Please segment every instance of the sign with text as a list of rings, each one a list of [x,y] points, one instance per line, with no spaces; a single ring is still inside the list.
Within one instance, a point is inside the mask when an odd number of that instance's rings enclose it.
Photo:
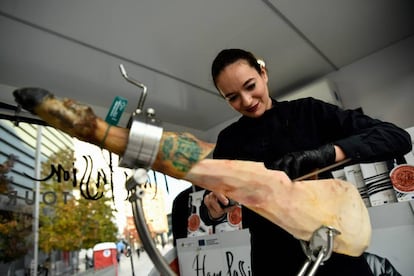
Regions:
[[[196,276],[219,275],[233,275],[248,276],[252,275],[251,269],[250,250],[250,234],[248,229],[225,232],[209,235],[177,239],[177,252],[180,271],[180,276]]]
[[[116,96],[113,101],[111,106],[108,112],[105,120],[108,124],[113,125],[117,125],[127,105],[128,101],[128,100],[122,97],[118,96]]]

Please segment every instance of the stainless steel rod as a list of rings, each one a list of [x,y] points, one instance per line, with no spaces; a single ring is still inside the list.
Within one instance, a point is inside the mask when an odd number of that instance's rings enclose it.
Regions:
[[[137,198],[136,200],[132,200],[131,202],[134,220],[136,227],[144,247],[148,255],[160,274],[164,276],[176,276],[175,272],[173,272],[169,265],[157,249],[147,226],[142,205],[142,198]]]

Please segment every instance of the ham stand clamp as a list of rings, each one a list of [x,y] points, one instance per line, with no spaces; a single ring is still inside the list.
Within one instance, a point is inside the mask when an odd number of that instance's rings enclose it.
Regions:
[[[316,230],[315,230],[309,242],[301,240],[300,241],[302,248],[308,259],[306,261],[297,275],[298,276],[313,276],[316,272],[320,265],[323,265],[323,262],[329,259],[333,251],[333,240],[336,235],[340,234],[340,232],[332,227],[326,226],[322,226]]]
[[[121,63],[120,69],[123,76],[127,81],[139,87],[143,90],[139,100],[137,108],[132,114],[127,126],[130,130],[128,142],[123,156],[120,162],[120,166],[130,168],[132,169],[139,168],[149,169],[155,160],[158,150],[163,130],[159,121],[155,119],[155,113],[154,109],[150,108],[147,109],[146,113],[143,112],[143,107],[147,92],[147,87],[143,84],[129,77],[126,72],[122,64]]]
[[[120,161],[120,166],[135,170],[133,174],[126,182],[126,188],[130,194],[129,199],[131,203],[134,220],[135,225],[145,249],[154,265],[161,275],[169,276],[176,275],[171,269],[169,265],[157,249],[147,226],[143,209],[142,200],[144,193],[142,187],[148,180],[147,172],[155,160],[159,147],[160,141],[162,137],[163,130],[159,121],[155,119],[155,112],[152,108],[148,108],[144,114],[143,107],[147,93],[147,87],[143,84],[129,77],[121,63],[120,68],[122,76],[129,82],[142,89],[137,108],[133,113],[128,123],[128,128],[130,129],[128,141],[126,149]]]

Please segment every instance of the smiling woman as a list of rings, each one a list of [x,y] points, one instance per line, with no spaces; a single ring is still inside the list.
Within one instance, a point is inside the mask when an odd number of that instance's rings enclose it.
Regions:
[[[158,154],[151,168],[177,178],[184,179],[203,188],[224,194],[283,228],[298,239],[309,240],[314,232],[322,226],[329,226],[338,230],[341,234],[335,237],[333,251],[358,257],[369,245],[371,234],[371,228],[367,210],[357,190],[352,184],[334,179],[296,182],[292,182],[284,172],[266,169],[262,163],[257,162],[230,160],[219,160],[205,159],[215,146],[199,140],[189,133],[164,132],[161,139]],[[120,155],[124,153],[128,140],[129,129],[117,127],[110,127],[102,119],[97,117],[89,107],[68,99],[60,100],[56,98],[49,92],[42,89],[24,88],[14,91],[15,99],[24,108],[36,114],[51,125],[63,131],[84,141],[98,145]]]

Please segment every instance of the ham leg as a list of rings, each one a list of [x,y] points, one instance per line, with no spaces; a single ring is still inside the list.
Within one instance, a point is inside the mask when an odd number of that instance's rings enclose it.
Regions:
[[[311,180],[292,182],[284,172],[266,169],[262,163],[245,161],[229,160],[219,160],[205,159],[214,148],[214,144],[201,141],[189,133],[163,132],[158,153],[152,169],[174,177],[187,180],[203,188],[224,194],[271,221],[284,229],[298,239],[309,240],[315,230],[324,225],[332,227],[342,232],[334,238],[334,252],[355,256],[361,255],[370,243],[371,233],[371,226],[368,212],[363,201],[354,185],[347,182],[333,179],[325,180]],[[116,154],[123,155],[128,142],[129,130],[125,128],[110,126],[103,120],[95,115],[91,108],[69,99],[59,100],[46,90],[35,88],[25,88],[14,91],[15,100],[24,108],[39,116],[49,124],[79,139],[102,147]]]
[[[229,160],[218,160],[204,159],[195,165],[184,178],[203,188],[224,194],[271,221],[287,231],[298,239],[309,240],[316,229],[323,225],[332,227],[342,232],[334,238],[334,252],[355,256],[360,256],[370,243],[371,229],[368,211],[355,186],[350,183],[336,179],[316,180],[311,180],[292,182],[284,172],[266,169],[262,163],[245,161]]]

